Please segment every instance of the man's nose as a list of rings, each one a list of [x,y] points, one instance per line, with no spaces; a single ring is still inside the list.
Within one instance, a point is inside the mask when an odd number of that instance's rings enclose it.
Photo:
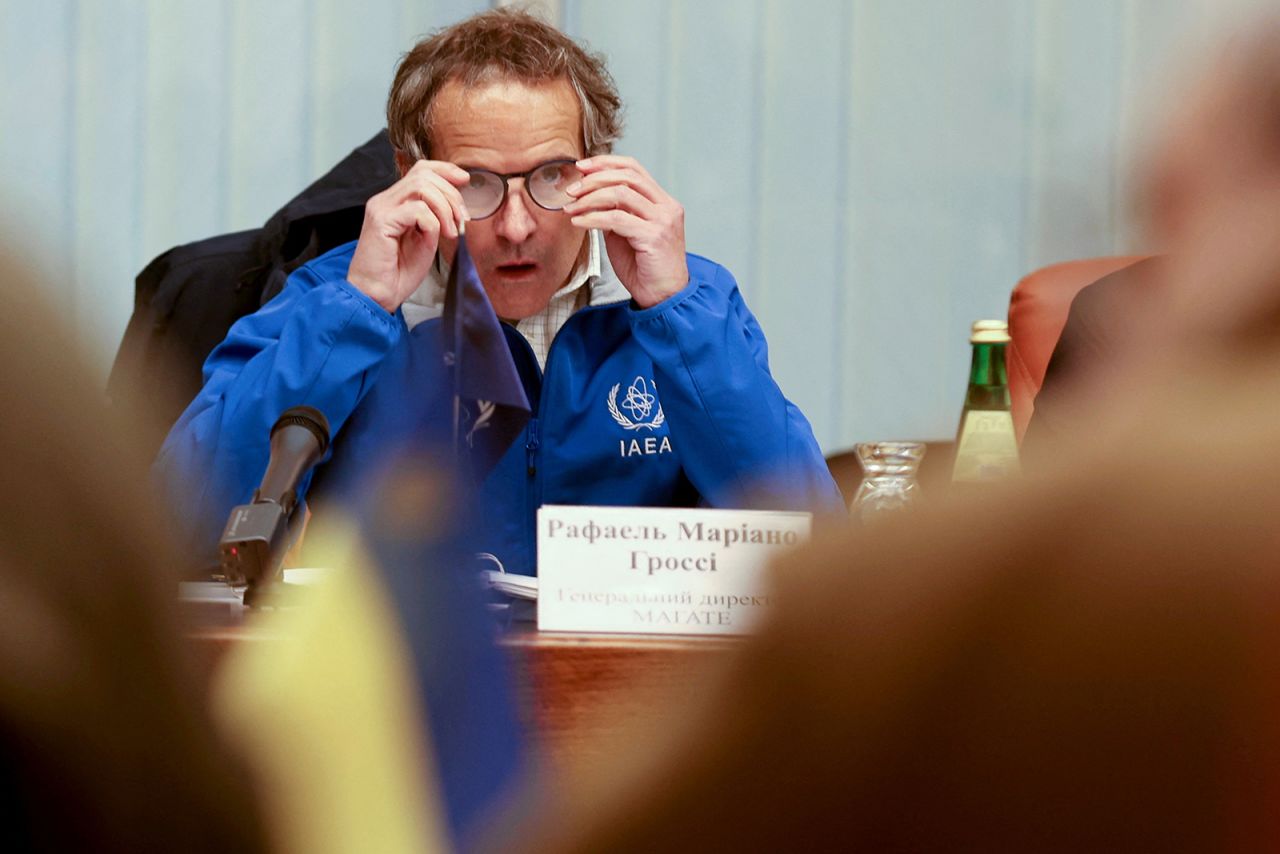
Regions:
[[[504,239],[512,243],[521,243],[528,239],[536,229],[536,222],[529,207],[532,203],[527,197],[523,186],[510,186],[505,203],[496,215],[496,233]]]

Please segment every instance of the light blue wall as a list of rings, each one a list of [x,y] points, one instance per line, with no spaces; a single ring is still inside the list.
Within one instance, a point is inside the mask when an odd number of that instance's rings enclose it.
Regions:
[[[58,299],[99,357],[104,378],[131,311],[134,275],[151,258],[173,245],[261,224],[280,205],[384,124],[383,105],[396,60],[424,33],[491,5],[486,0],[83,0],[0,0],[0,179],[4,244],[17,247],[50,280]]]
[[[1152,75],[1169,69],[1168,47],[1197,0],[562,0],[564,28],[606,53],[628,106],[628,128],[620,150],[640,158],[687,208],[690,248],[730,266],[769,336],[773,367],[783,389],[805,409],[828,451],[868,438],[944,437],[952,433],[963,390],[969,321],[1003,315],[1010,287],[1027,270],[1055,260],[1131,249],[1128,155],[1150,112],[1140,103]],[[175,244],[261,223],[276,207],[380,126],[384,97],[396,60],[418,35],[490,4],[477,0],[0,0],[0,188],[4,234],[50,277],[55,294],[107,366],[132,308],[132,276],[153,256]]]
[[[1129,107],[1192,4],[1165,0],[565,0],[565,27],[608,55],[630,113],[622,150],[643,160],[686,206],[690,248],[724,262],[735,272],[771,343],[773,370],[783,388],[805,410],[828,451],[871,438],[942,438],[953,433],[964,389],[971,320],[1004,315],[1011,286],[1028,270],[1055,260],[1127,250],[1129,229],[1123,206],[1124,146],[1137,111]]]

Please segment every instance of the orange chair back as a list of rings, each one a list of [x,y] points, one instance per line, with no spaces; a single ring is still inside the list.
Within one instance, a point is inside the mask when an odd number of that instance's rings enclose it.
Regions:
[[[1006,354],[1012,412],[1017,438],[1021,441],[1034,410],[1034,401],[1043,381],[1048,363],[1066,322],[1071,303],[1080,290],[1106,276],[1142,260],[1148,256],[1111,256],[1062,262],[1033,271],[1018,282],[1011,295],[1008,319],[1011,340]]]

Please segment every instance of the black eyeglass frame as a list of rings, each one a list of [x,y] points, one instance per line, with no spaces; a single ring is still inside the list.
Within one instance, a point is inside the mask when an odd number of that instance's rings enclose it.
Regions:
[[[470,218],[475,221],[484,220],[496,214],[506,203],[509,192],[509,180],[515,178],[523,178],[523,188],[528,198],[541,208],[548,211],[560,211],[570,202],[567,201],[559,206],[548,206],[537,199],[530,189],[529,178],[536,172],[549,166],[560,164],[566,164],[571,166],[576,170],[576,159],[557,158],[539,164],[526,171],[514,173],[498,173],[494,171],[477,167],[461,167],[470,175],[480,174],[493,176],[499,179],[502,185],[502,195],[493,211],[483,216],[476,216],[469,210]]]

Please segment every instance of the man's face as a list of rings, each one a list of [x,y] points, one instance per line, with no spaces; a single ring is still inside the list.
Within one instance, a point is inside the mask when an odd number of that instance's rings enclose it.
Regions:
[[[435,100],[431,157],[467,168],[476,167],[503,174],[523,172],[548,161],[560,159],[577,160],[583,158],[579,102],[566,80],[535,86],[514,82],[499,82],[469,90],[452,81],[443,87]],[[569,216],[560,211],[547,211],[530,200],[521,178],[512,178],[504,205],[489,218],[466,223],[466,239],[482,282],[498,316],[510,320],[525,318],[544,309],[553,293],[566,283],[584,249],[586,232],[571,225]],[[441,251],[452,258],[457,243],[442,238]]]

